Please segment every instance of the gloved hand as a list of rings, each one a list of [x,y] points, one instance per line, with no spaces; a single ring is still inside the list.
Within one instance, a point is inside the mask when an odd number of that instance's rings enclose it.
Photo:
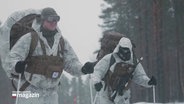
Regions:
[[[15,71],[18,73],[23,73],[25,69],[26,62],[24,61],[18,61],[15,66]]]
[[[157,82],[155,77],[153,76],[152,76],[148,83],[148,85],[157,85]]]
[[[81,71],[85,74],[89,74],[93,73],[95,64],[97,63],[95,62],[86,62],[82,68]]]
[[[103,86],[101,82],[97,83],[94,85],[95,89],[97,92],[100,91]]]

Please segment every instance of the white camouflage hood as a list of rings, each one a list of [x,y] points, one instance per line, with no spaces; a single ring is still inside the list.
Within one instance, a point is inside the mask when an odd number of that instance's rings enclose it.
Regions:
[[[124,47],[129,48],[131,53],[131,57],[130,60],[126,61],[126,63],[134,64],[133,63],[133,54],[132,47],[133,47],[131,42],[130,39],[126,38],[127,37],[122,37],[119,42],[115,49],[114,48],[113,54],[118,54],[116,53],[119,51],[119,47]],[[118,55],[116,55],[116,56],[117,56]],[[122,60],[121,59],[121,61],[122,61]]]

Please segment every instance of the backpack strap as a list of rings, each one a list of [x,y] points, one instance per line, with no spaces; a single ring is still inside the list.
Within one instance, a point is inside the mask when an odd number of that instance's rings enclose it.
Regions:
[[[31,31],[31,41],[30,48],[27,58],[26,57],[25,61],[29,61],[28,60],[32,55],[38,43],[38,39],[39,39],[38,35],[36,31]]]
[[[109,66],[109,70],[111,66],[115,63],[115,59],[113,55],[111,55],[110,63]]]
[[[131,73],[131,77],[130,77],[132,80],[133,76],[133,72],[134,72],[136,68],[139,63],[137,62],[137,58],[135,54],[135,50],[133,49],[132,48],[133,56],[133,67],[134,65],[133,70]]]
[[[31,41],[30,48],[27,58],[25,59],[26,63],[32,55],[37,45],[38,41],[38,35],[35,31],[31,31]],[[20,88],[19,91],[24,91],[30,84],[27,80]],[[12,82],[12,85],[15,91],[16,90],[17,92],[17,87],[16,89],[14,82],[13,81],[13,78],[11,82]],[[13,74],[11,75],[15,78],[18,78],[18,76]],[[24,78],[25,77],[23,73],[21,76],[21,78]],[[29,80],[31,80],[32,76],[32,73],[31,75]]]
[[[38,35],[36,31],[32,31],[31,34],[31,41],[29,53],[25,61],[28,61],[29,59],[32,55],[38,43],[38,39],[39,39]],[[29,79],[31,82],[32,78],[32,74],[33,76],[32,72],[31,75]]]
[[[60,42],[60,48],[61,48],[60,52],[63,56],[64,52],[64,48],[65,44],[64,39],[61,35]],[[58,48],[58,50],[59,50],[59,49]]]
[[[39,39],[38,35],[36,31],[31,31],[31,41],[30,48],[27,58],[24,60],[26,61],[30,60],[29,59],[32,55],[38,43],[38,39]],[[22,91],[24,91],[30,84],[27,80],[20,88],[19,90]],[[32,74],[33,76],[32,72],[31,75],[29,79],[30,81],[32,78]],[[23,76],[24,76],[24,75],[23,74]]]
[[[110,68],[115,62],[115,59],[113,55],[111,55],[110,62],[108,68],[108,70],[105,75],[103,79],[101,80],[105,80],[103,81],[108,82],[107,80],[108,80]],[[105,83],[104,92],[106,88],[107,87],[107,83]]]
[[[39,41],[40,39],[40,43],[43,53],[43,55],[46,55],[46,49],[44,43],[40,38]]]

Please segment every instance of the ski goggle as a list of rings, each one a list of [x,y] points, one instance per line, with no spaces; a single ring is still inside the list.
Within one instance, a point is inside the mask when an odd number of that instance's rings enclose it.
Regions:
[[[60,17],[58,16],[48,16],[45,20],[49,22],[58,22],[60,19]]]

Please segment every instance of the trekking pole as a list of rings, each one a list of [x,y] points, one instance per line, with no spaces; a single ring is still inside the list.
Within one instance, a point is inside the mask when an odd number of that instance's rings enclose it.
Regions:
[[[21,74],[17,75],[19,76],[17,88],[16,100],[16,104],[18,104],[18,99],[19,95],[18,97],[20,85],[21,78]]]
[[[99,104],[101,104],[101,97],[99,92],[98,94],[99,100]]]
[[[153,102],[155,103],[156,102],[155,99],[155,86],[153,84]]]
[[[92,85],[91,74],[89,76],[90,83],[89,81],[90,85],[90,94],[91,100],[91,104],[93,104],[93,96]]]
[[[99,92],[96,92],[96,94],[94,100],[92,104],[95,104],[97,100],[98,95],[99,97]]]

